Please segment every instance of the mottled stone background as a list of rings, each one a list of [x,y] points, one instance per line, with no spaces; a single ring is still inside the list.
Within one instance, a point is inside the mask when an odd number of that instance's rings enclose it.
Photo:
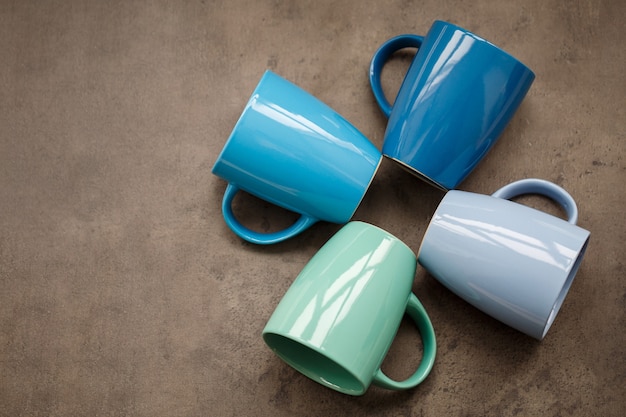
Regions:
[[[1,1],[0,6],[0,416],[29,416],[622,416],[626,414],[625,268],[626,122],[626,3],[621,0],[563,0],[215,1]],[[341,226],[322,222],[291,241],[266,248],[242,242],[226,227],[219,210],[225,183],[209,171],[262,72],[268,67],[328,103],[381,148],[386,121],[373,99],[367,78],[370,57],[382,42],[400,33],[424,34],[434,19],[449,20],[479,34],[518,57],[536,72],[536,81],[500,141],[460,188],[486,194],[515,179],[538,176],[564,186],[579,202],[580,225],[592,232],[588,252],[560,313],[544,341],[536,341],[505,326],[467,305],[419,268],[413,289],[430,313],[440,345],[434,371],[420,387],[402,393],[372,387],[362,398],[342,395],[314,383],[283,364],[263,343],[259,333],[285,290],[312,255]],[[443,194],[385,160],[355,217],[384,227],[417,251],[428,222]],[[410,375],[420,359],[420,341],[411,324],[405,320],[382,368],[395,379]],[[292,222],[295,216],[244,194],[235,200],[235,211],[244,223],[259,230],[276,230]],[[410,51],[394,58],[385,68],[382,82],[390,98],[394,95],[411,60]],[[540,197],[525,197],[519,201],[561,216],[560,210]]]

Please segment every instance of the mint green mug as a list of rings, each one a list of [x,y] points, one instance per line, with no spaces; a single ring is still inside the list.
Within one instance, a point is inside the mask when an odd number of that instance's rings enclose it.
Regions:
[[[422,382],[431,371],[436,353],[436,341],[433,328],[425,309],[411,290],[417,263],[416,257],[412,250],[396,237],[378,227],[362,222],[350,222],[337,232],[312,258],[297,277],[280,302],[262,332],[265,343],[285,362],[306,376],[327,387],[349,395],[362,395],[372,383],[383,388],[398,390],[413,388]],[[381,365],[390,347],[405,313],[415,322],[422,338],[423,350],[421,362],[414,374],[404,381],[394,381],[382,372]]]

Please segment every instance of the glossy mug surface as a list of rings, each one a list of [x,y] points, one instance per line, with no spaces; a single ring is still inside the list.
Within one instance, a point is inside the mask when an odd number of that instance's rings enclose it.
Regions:
[[[502,322],[539,340],[544,338],[555,318],[575,277],[586,250],[590,233],[576,225],[578,213],[575,201],[564,189],[547,181],[536,179],[526,179],[509,184],[490,196],[455,190],[449,191],[444,197],[432,218],[424,237],[418,255],[418,262],[435,278],[466,301]],[[541,211],[507,200],[523,194],[539,194],[555,200],[567,213],[567,221]]]
[[[342,227],[312,258],[297,277],[280,302],[263,330],[264,341],[285,362],[308,377],[329,388],[351,395],[363,395],[371,383],[385,388],[399,390],[415,387],[425,379],[433,366],[436,350],[435,334],[428,315],[411,289],[416,269],[416,256],[405,244],[384,230],[366,223],[352,221]],[[423,343],[423,355],[417,370],[406,381],[393,381],[381,371],[380,366],[394,338],[405,313],[417,324]]]
[[[270,244],[279,242],[294,236],[321,220],[341,224],[348,222],[358,207],[382,159],[380,151],[350,123],[325,104],[302,89],[270,71],[266,71],[258,84],[215,163],[212,172],[228,182],[223,200],[222,209],[225,220],[231,230],[245,240],[259,244]],[[300,214],[299,219],[287,229],[272,233],[259,233],[243,226],[235,217],[232,210],[232,201],[239,190],[243,190],[257,197],[286,209]]]
[[[454,189],[470,173],[493,146],[519,106],[534,80],[534,73],[520,61],[489,42],[462,28],[443,21],[435,21],[425,37],[407,34],[390,39],[375,52],[370,67],[370,83],[377,102],[389,119],[385,134],[382,153],[425,181],[444,190]],[[407,47],[418,48],[393,105],[385,98],[381,83],[381,69],[394,52]]]

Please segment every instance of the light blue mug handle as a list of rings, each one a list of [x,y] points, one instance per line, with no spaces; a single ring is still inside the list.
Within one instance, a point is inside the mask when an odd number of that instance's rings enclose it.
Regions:
[[[406,312],[414,321],[421,335],[423,347],[423,355],[419,366],[412,376],[403,381],[395,381],[390,378],[379,368],[375,374],[373,380],[374,385],[392,390],[403,390],[413,388],[422,382],[429,374],[433,366],[436,354],[436,340],[434,330],[431,322],[426,311],[416,296],[411,292],[407,305]]]
[[[370,84],[374,95],[382,111],[389,117],[392,110],[392,106],[386,98],[382,89],[381,78],[382,69],[385,64],[394,53],[404,48],[419,48],[424,40],[422,36],[407,34],[403,34],[390,39],[380,46],[373,56],[370,66]]]
[[[242,225],[236,218],[232,210],[232,201],[240,188],[230,182],[226,188],[222,204],[222,210],[224,218],[227,224],[233,232],[243,239],[251,243],[267,245],[280,242],[290,238],[302,232],[319,220],[304,214],[291,226],[279,232],[267,233],[260,233],[249,229]]]
[[[559,186],[546,180],[530,178],[516,181],[501,188],[491,195],[494,197],[504,199],[510,199],[514,197],[526,194],[537,194],[545,196],[552,199],[562,206],[567,215],[568,222],[575,225],[578,218],[578,211],[577,206],[572,196],[565,190]]]

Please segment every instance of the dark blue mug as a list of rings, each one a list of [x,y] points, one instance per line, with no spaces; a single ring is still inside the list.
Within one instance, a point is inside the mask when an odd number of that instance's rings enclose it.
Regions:
[[[444,190],[454,189],[461,183],[493,146],[523,100],[536,76],[529,68],[508,53],[465,29],[443,21],[435,21],[425,37],[408,34],[397,36],[384,43],[374,54],[370,68],[370,83],[377,102],[389,119],[385,134],[382,153],[427,182]],[[381,72],[386,61],[397,51],[409,47],[418,49],[400,88],[393,106],[386,100],[381,84]]]

